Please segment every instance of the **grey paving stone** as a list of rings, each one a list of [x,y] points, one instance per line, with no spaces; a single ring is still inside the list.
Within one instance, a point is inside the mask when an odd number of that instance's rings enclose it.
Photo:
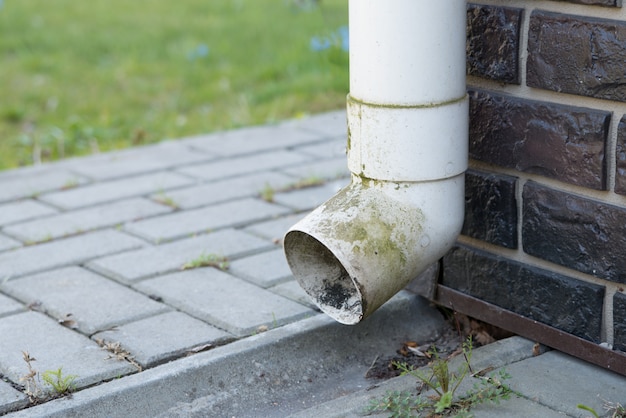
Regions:
[[[57,212],[56,210],[31,199],[12,202],[0,205],[0,226],[2,226],[39,217],[53,214]]]
[[[193,208],[226,201],[239,198],[259,196],[261,192],[264,188],[269,187],[275,190],[285,187],[294,183],[295,178],[283,174],[269,171],[238,177],[174,191],[169,192],[165,195],[172,200],[177,207],[185,209]],[[154,198],[159,198],[159,195],[155,195]]]
[[[320,140],[324,137],[318,133],[300,129],[296,126],[284,124],[270,125],[251,127],[221,132],[209,135],[186,139],[183,139],[184,143],[212,154],[216,154],[222,156],[230,156],[242,154],[252,154],[270,150],[305,144]]]
[[[525,398],[521,398],[514,395],[509,399],[498,404],[489,403],[479,404],[471,408],[472,416],[480,418],[524,417],[553,418],[562,418],[568,416],[561,411],[554,410]],[[582,414],[581,417],[591,416]],[[580,410],[581,414],[584,411]]]
[[[23,393],[13,388],[9,383],[4,381],[0,378],[0,415],[16,409],[22,408],[28,405],[28,400],[27,396]]]
[[[338,110],[309,116],[291,120],[284,122],[284,126],[294,127],[305,130],[321,133],[325,136],[328,137],[340,136],[344,138],[347,137],[347,116],[345,110]]]
[[[344,179],[340,181],[333,181],[320,186],[313,187],[281,193],[277,193],[274,197],[274,202],[300,211],[307,210],[312,210],[323,203],[348,184],[348,181]]]
[[[303,153],[323,159],[341,158],[347,161],[346,150],[346,141],[344,137],[339,140],[325,141],[324,142],[308,145],[300,146],[292,150]]]
[[[162,297],[165,302],[193,316],[238,336],[248,335],[262,325],[271,327],[278,326],[301,319],[313,313],[308,308],[274,294],[214,268],[204,268],[189,270],[144,281],[134,286],[142,291]]]
[[[30,197],[52,190],[59,190],[72,185],[85,183],[85,179],[78,175],[70,172],[66,170],[52,167],[46,167],[38,170],[30,170],[22,172],[18,170],[7,175],[0,176],[0,202]]]
[[[339,157],[331,159],[318,161],[307,164],[303,164],[293,167],[279,169],[280,171],[299,178],[308,178],[315,177],[330,180],[341,178],[347,178],[350,174],[347,165],[347,161],[345,157]]]
[[[526,398],[531,399],[538,403],[571,416],[589,416],[576,408],[576,404],[584,404],[593,408],[598,412],[602,411],[603,399],[615,402],[623,402],[626,397],[626,380],[623,376],[603,370],[596,366],[556,351],[549,351],[539,356],[533,357],[522,362],[511,364],[505,368],[512,377],[507,383],[512,389],[520,393]],[[594,382],[591,386],[585,382]]]
[[[23,244],[19,242],[4,235],[0,235],[0,252],[20,247]]]
[[[229,272],[237,276],[264,288],[267,288],[290,279],[292,275],[284,255],[282,248],[267,252],[246,257],[235,261],[230,264]]]
[[[4,227],[3,231],[7,234],[26,242],[39,242],[76,234],[91,230],[120,224],[124,222],[165,213],[172,212],[173,208],[141,198],[136,198],[94,207],[68,212],[44,218]]]
[[[124,283],[131,283],[143,278],[180,270],[182,266],[203,253],[208,254],[217,254],[228,257],[236,257],[270,248],[273,246],[269,241],[258,238],[242,231],[227,229],[174,242],[140,249],[98,259],[86,264],[90,268]]]
[[[141,247],[146,244],[140,240],[117,231],[107,230],[81,235],[74,237],[26,247],[0,253],[0,281],[9,278],[13,278],[50,269],[81,263],[91,259]]]
[[[0,317],[7,316],[24,310],[25,306],[17,301],[11,298],[0,293]]]
[[[71,325],[83,333],[87,335],[170,310],[168,306],[157,302],[142,294],[82,268],[74,266],[8,281],[0,286],[3,291],[28,305],[34,302],[40,303],[38,309],[59,320],[73,321]]]
[[[112,343],[119,342],[123,348],[130,352],[136,361],[144,368],[151,367],[183,355],[194,349],[202,350],[210,348],[214,344],[233,338],[233,336],[181,312],[169,312],[120,326],[113,330],[95,334],[92,339],[100,339]]]
[[[75,382],[77,388],[88,386],[98,382],[127,374],[135,370],[129,363],[113,359],[107,359],[107,353],[94,342],[82,335],[62,326],[55,321],[41,313],[31,311],[3,318],[0,325],[0,373],[15,383],[19,383],[21,377],[27,374],[28,369],[21,352],[25,351],[37,360],[32,363],[33,368],[42,373],[48,370],[56,370],[61,367],[64,375],[77,375]]]
[[[277,285],[268,289],[270,291],[291,300],[315,310],[319,310],[319,309],[311,298],[300,286],[295,279]]]
[[[212,155],[194,150],[174,141],[165,141],[163,143],[103,154],[71,160],[65,164],[74,171],[92,179],[102,180],[125,177],[195,163],[215,159]]]
[[[64,209],[74,209],[109,202],[126,198],[139,196],[155,192],[165,191],[171,188],[179,187],[192,184],[194,180],[184,176],[169,172],[158,172],[144,175],[99,183],[92,184],[64,191],[48,193],[39,197],[39,200],[44,201]]]
[[[206,180],[212,180],[228,178],[265,170],[297,165],[298,166],[311,161],[313,158],[300,153],[281,150],[248,156],[228,159],[222,159],[203,164],[180,168],[176,171],[187,175]]]
[[[307,214],[296,214],[292,215],[284,216],[277,219],[255,223],[243,229],[258,236],[266,238],[276,243],[281,243],[285,234],[289,228],[303,218]]]
[[[175,239],[216,229],[238,226],[287,213],[289,209],[268,203],[258,199],[247,198],[241,200],[233,201],[193,210],[184,211],[127,224],[124,229],[131,233],[156,243]]]

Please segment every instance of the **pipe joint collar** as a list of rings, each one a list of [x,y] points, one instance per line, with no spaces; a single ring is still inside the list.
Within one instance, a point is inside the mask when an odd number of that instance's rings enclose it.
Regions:
[[[392,181],[419,182],[454,177],[466,170],[468,165],[468,127],[469,101],[466,94],[452,101],[432,104],[427,106],[394,106],[366,103],[348,96],[347,103],[348,133],[348,166],[351,172],[358,173],[364,177]]]

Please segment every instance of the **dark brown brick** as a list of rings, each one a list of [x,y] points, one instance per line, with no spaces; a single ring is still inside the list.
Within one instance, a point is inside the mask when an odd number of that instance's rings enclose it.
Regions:
[[[546,187],[530,180],[525,186],[523,193],[523,212],[522,235],[523,248],[526,253],[560,265],[615,282],[626,283],[626,235],[624,229],[626,222],[626,209]]]
[[[601,322],[604,294],[604,287],[545,270],[523,264],[495,255],[468,247],[460,246],[450,251],[444,258],[443,263],[444,268],[442,284],[529,318],[594,342],[600,342],[601,334]]]
[[[622,351],[626,351],[626,294],[620,293],[619,292],[614,294],[613,303],[613,311],[614,333],[614,348]]]
[[[467,74],[519,85],[519,68],[518,63],[520,31],[520,24],[523,10],[518,8],[502,7],[471,4],[467,5],[467,40],[466,44],[467,56]]]
[[[610,7],[621,7],[622,5],[622,1],[620,0],[557,0],[560,1],[565,1],[571,3],[589,5],[594,5]]]
[[[524,172],[538,174],[573,184],[600,190],[606,189],[605,147],[610,121],[611,113],[605,111],[527,100],[480,90],[470,91],[470,157],[474,159]]]
[[[486,173],[473,170],[469,170],[466,174],[465,209],[465,219],[462,234],[494,244],[509,248],[517,248],[517,207],[515,193],[516,178],[504,175]]]
[[[541,11],[534,11],[531,15],[528,39],[527,84],[532,87],[536,87],[561,92],[618,101],[626,101],[626,73],[623,66],[626,61],[626,22],[561,14]]]
[[[621,194],[626,195],[626,116],[623,116],[618,126],[618,130],[616,152],[616,169],[615,188],[615,192]]]

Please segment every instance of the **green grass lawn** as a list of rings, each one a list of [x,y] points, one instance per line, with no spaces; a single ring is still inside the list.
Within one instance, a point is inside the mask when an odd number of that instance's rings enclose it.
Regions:
[[[0,169],[78,155],[254,124],[269,122],[343,107],[348,89],[348,54],[342,46],[341,28],[347,26],[347,0],[36,0],[0,0]]]

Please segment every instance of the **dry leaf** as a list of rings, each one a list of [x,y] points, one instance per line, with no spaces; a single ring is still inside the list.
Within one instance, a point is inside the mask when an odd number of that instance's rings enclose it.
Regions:
[[[78,328],[78,324],[75,320],[71,319],[72,315],[73,314],[69,313],[65,315],[65,318],[61,319],[58,320],[59,324],[60,324],[71,329],[75,329]]]
[[[201,352],[206,351],[214,347],[213,346],[212,344],[205,344],[195,347],[194,347],[187,351],[187,355],[189,355]]]
[[[484,330],[479,330],[481,331],[474,331],[473,336],[473,340],[480,346],[482,346],[490,344],[496,341],[495,340],[488,332]]]
[[[472,377],[480,377],[484,376],[495,369],[495,367],[491,366],[489,366],[472,374]]]
[[[42,303],[41,301],[37,300],[35,300],[27,305],[27,309],[34,311],[40,311],[40,310]]]

